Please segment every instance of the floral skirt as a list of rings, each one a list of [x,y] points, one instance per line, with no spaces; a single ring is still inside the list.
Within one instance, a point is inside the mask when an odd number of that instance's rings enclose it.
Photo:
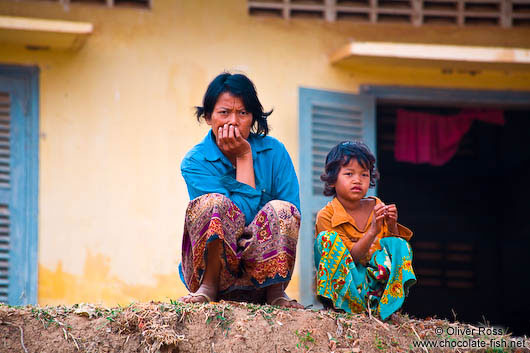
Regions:
[[[219,289],[218,298],[237,300],[242,298],[250,302],[263,302],[265,293],[263,288],[276,283],[289,282],[294,267],[300,220],[300,213],[294,205],[286,201],[274,200],[267,203],[257,214],[252,222],[245,227],[245,216],[234,203],[224,195],[214,193],[203,195],[191,201],[186,211],[182,250],[182,260],[179,267],[181,279],[191,292],[197,291],[201,284],[206,265],[207,251],[207,244],[219,238],[222,244]]]
[[[412,266],[412,251],[407,241],[396,237],[387,237],[380,239],[381,250],[375,252],[368,263],[364,265],[354,263],[349,251],[337,233],[324,231],[319,234],[315,240],[314,249],[314,259],[317,270],[316,279],[316,295],[330,300],[335,308],[351,313],[357,313],[370,310],[384,320],[401,307],[410,287],[417,282]]]

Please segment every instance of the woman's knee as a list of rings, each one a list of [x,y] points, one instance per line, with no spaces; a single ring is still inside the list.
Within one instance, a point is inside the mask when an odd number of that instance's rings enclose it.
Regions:
[[[282,213],[289,213],[299,221],[301,217],[299,211],[295,205],[287,201],[281,200],[271,200],[263,207],[270,207],[274,209],[275,213],[279,214]]]
[[[192,200],[192,202],[198,200],[204,201],[207,200],[212,203],[223,203],[229,201],[231,201],[228,197],[222,194],[218,193],[209,193],[202,195]]]
[[[188,210],[192,209],[198,205],[201,205],[201,207],[207,207],[222,206],[231,203],[230,199],[224,195],[219,193],[208,193],[197,197],[189,202],[188,206]]]

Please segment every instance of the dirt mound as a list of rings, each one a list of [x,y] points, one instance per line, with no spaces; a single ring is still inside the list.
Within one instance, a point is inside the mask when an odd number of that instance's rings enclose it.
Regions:
[[[493,352],[509,351],[514,352],[530,351],[525,348],[517,348],[517,344],[525,343],[523,338],[516,339],[494,328],[479,328],[463,324],[434,319],[426,320],[416,320],[400,314],[395,315],[391,321],[384,323],[370,315],[352,315],[326,311],[287,309],[264,305],[228,302],[205,304],[184,304],[173,301],[169,303],[136,303],[126,307],[106,308],[89,304],[81,304],[72,306],[44,307],[33,306],[19,307],[0,306],[0,352],[47,353],[78,352],[172,352],[231,352],[235,353],[262,352],[386,352],[488,351]],[[449,348],[418,347],[418,343],[434,342],[438,345],[445,341],[445,346],[455,345]],[[476,349],[470,344],[487,343],[487,347]],[[491,346],[506,343],[502,348]]]

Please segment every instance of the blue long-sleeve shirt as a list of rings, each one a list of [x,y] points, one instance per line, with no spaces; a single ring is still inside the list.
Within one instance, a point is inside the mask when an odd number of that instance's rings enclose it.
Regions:
[[[204,139],[187,153],[181,164],[181,172],[186,182],[190,199],[209,193],[219,193],[226,196],[239,207],[244,214],[246,226],[252,221],[259,210],[268,202],[276,199],[290,202],[300,209],[299,186],[297,177],[290,156],[282,143],[273,137],[268,136],[264,137],[252,134],[247,138],[252,150],[256,189],[236,180],[236,170],[228,159],[220,150],[215,142],[215,135],[210,130]]]

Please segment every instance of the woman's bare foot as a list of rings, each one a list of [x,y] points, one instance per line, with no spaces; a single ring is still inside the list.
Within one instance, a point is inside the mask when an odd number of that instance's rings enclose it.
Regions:
[[[288,297],[284,290],[283,284],[280,283],[275,285],[269,286],[267,290],[267,303],[270,305],[280,306],[283,307],[300,309],[304,309],[304,306],[299,303],[294,299]]]
[[[216,300],[217,292],[216,288],[205,283],[203,283],[198,290],[194,293],[190,293],[187,295],[178,299],[178,301],[186,303],[206,303]]]
[[[222,245],[221,241],[218,239],[207,244],[207,256],[206,267],[202,282],[198,290],[183,297],[179,298],[179,302],[190,303],[207,303],[216,300],[218,291],[219,284],[220,266],[221,268],[220,260]]]

